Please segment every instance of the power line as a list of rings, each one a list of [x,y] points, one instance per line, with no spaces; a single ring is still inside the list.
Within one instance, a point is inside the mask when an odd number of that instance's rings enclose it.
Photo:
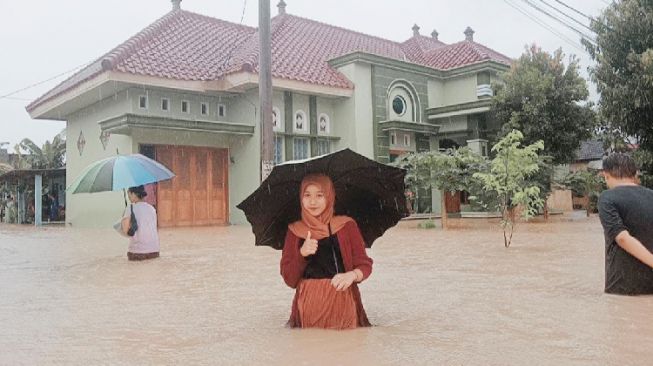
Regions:
[[[90,64],[90,62],[78,66],[74,68],[64,72],[40,82],[35,83],[14,91],[4,95],[1,95],[0,98],[1,99],[7,98],[13,95],[40,85],[53,80],[77,70]]]
[[[581,37],[591,41],[591,42],[595,43],[595,40],[590,36],[577,29],[566,22],[557,17],[553,15],[549,12],[545,10],[533,3],[529,0],[521,0],[533,8],[539,11],[544,14],[560,23],[566,27],[580,35]]]
[[[586,18],[592,22],[600,25],[610,31],[613,31],[613,28],[606,23],[602,22],[599,18],[595,18],[591,16],[586,15],[585,13],[581,12],[574,8],[559,0],[553,0],[560,4],[578,14]],[[610,1],[602,0],[606,5],[611,6],[614,4],[614,0]]]
[[[508,0],[504,0],[506,3],[544,28],[546,29],[573,47],[581,51],[584,51],[581,44],[569,38],[538,18],[528,12],[524,9],[520,8],[517,4],[514,4]]]
[[[541,2],[553,9],[567,18],[578,24],[583,27],[592,32],[594,32],[590,27],[581,22],[562,11],[560,10],[556,7],[550,4],[544,0],[540,0],[540,2]]]
[[[541,26],[549,31],[573,47],[581,51],[585,51],[580,44],[572,40],[563,34],[559,32],[549,25],[543,22],[537,18],[526,11],[520,8],[515,4],[514,4],[508,0],[504,0],[504,2],[530,19]]]
[[[594,20],[593,18],[583,13],[568,5],[562,1],[558,0],[553,0],[567,8],[584,17],[592,21]]]
[[[18,101],[26,101],[30,102],[35,99],[20,98],[16,97],[7,96],[2,99],[4,99]]]

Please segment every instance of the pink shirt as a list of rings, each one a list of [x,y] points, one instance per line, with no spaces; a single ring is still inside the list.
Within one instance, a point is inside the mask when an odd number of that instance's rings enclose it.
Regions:
[[[129,238],[129,252],[136,253],[145,253],[160,252],[160,247],[157,226],[157,217],[155,209],[148,203],[140,201],[132,205],[138,226],[138,228],[134,236]],[[131,215],[130,206],[127,206],[123,217],[128,219]]]

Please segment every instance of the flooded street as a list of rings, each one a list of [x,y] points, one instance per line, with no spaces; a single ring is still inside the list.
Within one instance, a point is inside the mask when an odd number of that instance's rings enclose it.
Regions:
[[[284,364],[357,365],[528,365],[649,365],[653,340],[653,297],[623,297],[603,294],[603,235],[597,218],[557,217],[547,224],[539,222],[518,225],[511,249],[504,248],[501,229],[494,223],[466,221],[451,231],[416,229],[416,222],[403,222],[376,242],[368,252],[375,261],[372,277],[361,285],[362,299],[373,327],[351,331],[295,330],[284,328],[294,291],[285,286],[279,274],[280,252],[266,247],[254,247],[249,226],[161,230],[162,258],[137,264],[126,261],[126,239],[109,230],[92,230],[55,227],[0,226],[0,365],[86,364],[171,364],[280,365]]]

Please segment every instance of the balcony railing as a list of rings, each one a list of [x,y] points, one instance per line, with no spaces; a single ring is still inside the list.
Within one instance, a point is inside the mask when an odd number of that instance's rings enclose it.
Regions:
[[[477,86],[477,97],[492,97],[493,95],[493,91],[490,84],[482,84]]]

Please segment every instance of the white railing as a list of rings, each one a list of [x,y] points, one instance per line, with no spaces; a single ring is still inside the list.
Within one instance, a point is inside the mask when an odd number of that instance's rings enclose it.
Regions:
[[[477,86],[477,97],[484,97],[489,96],[489,97],[493,96],[493,91],[490,84],[482,84]]]

